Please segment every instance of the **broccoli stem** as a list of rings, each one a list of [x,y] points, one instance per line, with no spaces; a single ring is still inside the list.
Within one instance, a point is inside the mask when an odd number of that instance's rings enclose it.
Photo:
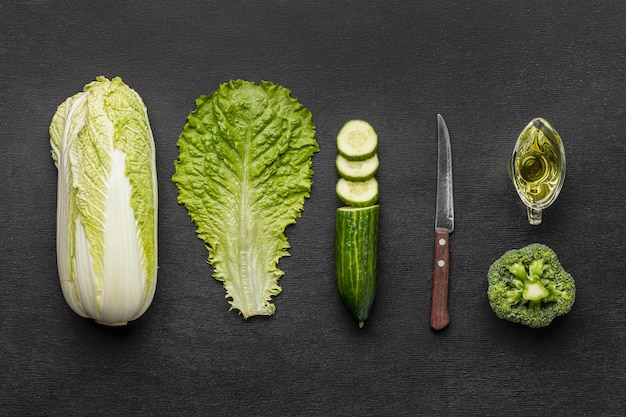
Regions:
[[[543,285],[540,281],[535,282],[530,282],[526,283],[524,289],[522,293],[522,297],[526,300],[531,301],[540,301],[541,299],[546,298],[549,294],[549,292]]]
[[[545,269],[544,263],[542,259],[537,259],[532,261],[527,270],[525,266],[520,263],[515,263],[509,267],[510,272],[516,277],[514,284],[518,290],[510,292],[509,296],[511,301],[518,303],[524,303],[529,302],[529,308],[534,309],[539,308],[541,301],[549,296],[550,292],[544,285],[541,280],[541,276]]]

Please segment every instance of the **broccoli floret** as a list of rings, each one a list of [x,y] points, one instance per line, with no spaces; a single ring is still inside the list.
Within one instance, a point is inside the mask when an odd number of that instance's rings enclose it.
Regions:
[[[549,325],[555,317],[564,315],[569,312],[574,303],[576,289],[572,276],[563,269],[554,251],[544,245],[535,243],[517,250],[509,250],[492,264],[488,272],[488,297],[492,309],[499,318],[526,325],[534,328],[543,327]]]

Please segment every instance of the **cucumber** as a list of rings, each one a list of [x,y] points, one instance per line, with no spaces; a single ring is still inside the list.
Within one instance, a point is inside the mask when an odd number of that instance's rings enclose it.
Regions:
[[[378,138],[377,134],[373,128],[368,122],[361,120],[350,120],[342,127],[337,136],[337,147],[338,153],[348,160],[365,160],[374,156],[376,152],[378,144]]]
[[[360,161],[351,161],[340,155],[337,155],[336,162],[336,168],[340,176],[345,179],[351,181],[361,181],[368,180],[376,174],[379,166],[379,160],[376,153],[373,157]]]
[[[341,201],[350,206],[359,207],[365,207],[373,205],[378,201],[379,195],[379,190],[378,183],[375,177],[373,177],[365,181],[349,181],[343,178],[339,179],[336,185],[336,191],[337,195]]]
[[[377,260],[379,205],[374,205],[365,208],[345,207],[338,208],[336,212],[335,257],[336,280],[340,297],[352,316],[358,321],[359,327],[363,327],[365,321],[369,316],[374,299],[377,285]]]

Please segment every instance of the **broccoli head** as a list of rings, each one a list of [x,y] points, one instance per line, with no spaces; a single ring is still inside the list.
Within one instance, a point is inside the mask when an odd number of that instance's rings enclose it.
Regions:
[[[492,264],[488,272],[488,297],[492,309],[499,318],[526,325],[534,328],[543,327],[549,325],[555,317],[563,315],[569,312],[574,303],[575,297],[575,284],[572,276],[563,269],[554,251],[544,245],[535,243],[517,250],[509,250]]]

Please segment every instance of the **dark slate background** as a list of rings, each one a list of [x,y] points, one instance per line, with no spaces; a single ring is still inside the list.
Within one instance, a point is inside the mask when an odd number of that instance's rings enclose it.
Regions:
[[[3,226],[0,239],[0,415],[102,416],[121,415],[179,416],[202,415],[231,416],[544,415],[618,416],[626,404],[626,297],[624,220],[626,128],[626,3],[617,1],[232,1],[3,1],[0,5],[0,210]],[[228,307],[221,284],[212,279],[205,251],[171,181],[177,152],[176,141],[197,96],[213,92],[219,84],[237,78],[282,84],[312,112],[321,150],[314,158],[314,187],[301,219],[287,230],[291,256],[281,259],[283,293],[275,298],[276,316],[244,320]],[[56,170],[50,157],[48,127],[57,105],[99,75],[118,76],[140,93],[147,105],[156,141],[160,194],[160,267],[156,297],[147,314],[123,329],[107,329],[72,313],[63,300],[57,276],[55,250]],[[379,289],[372,316],[361,330],[346,312],[335,290],[333,263],[334,211],[340,204],[335,195],[334,138],[344,122],[354,117],[369,120],[379,134],[381,204]],[[577,282],[577,300],[571,314],[537,331],[497,319],[485,297],[487,267],[505,251],[534,242],[550,245]],[[507,175],[506,164],[518,134],[537,115],[548,119],[564,139],[568,165],[564,189],[539,226],[530,226]],[[452,138],[455,181],[456,228],[451,238],[450,326],[437,334],[428,325],[432,267],[437,112],[445,116]]]

